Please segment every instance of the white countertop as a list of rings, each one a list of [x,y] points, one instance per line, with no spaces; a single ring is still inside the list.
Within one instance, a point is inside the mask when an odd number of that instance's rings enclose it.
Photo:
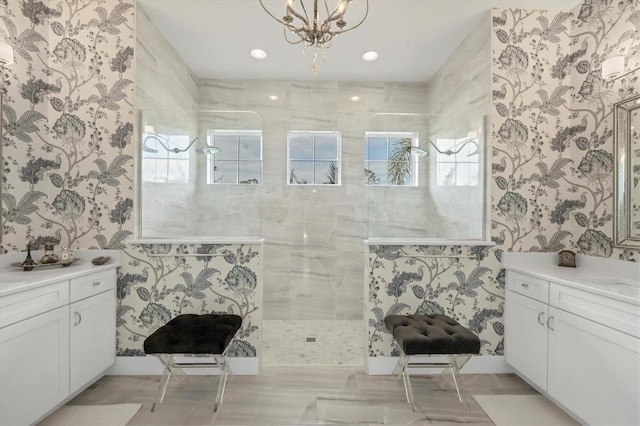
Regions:
[[[502,265],[505,269],[526,274],[549,281],[581,289],[590,292],[637,305],[640,305],[640,263],[623,261],[612,259],[578,255],[576,259],[577,268],[557,266],[559,256],[555,253],[517,253],[505,252],[502,256]]]
[[[121,265],[121,252],[117,250],[79,250],[74,253],[75,262],[67,266],[59,265],[35,268],[30,271],[25,271],[21,268],[11,266],[11,263],[22,262],[26,256],[25,252],[0,255],[0,297],[10,294],[77,277],[118,267]],[[103,265],[96,266],[91,263],[91,259],[98,256],[108,256],[112,259]],[[36,260],[42,256],[42,251],[32,251],[32,258]]]

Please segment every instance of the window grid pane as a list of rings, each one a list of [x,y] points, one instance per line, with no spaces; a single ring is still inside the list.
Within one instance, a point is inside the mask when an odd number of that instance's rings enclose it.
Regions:
[[[212,145],[220,148],[220,152],[209,156],[207,183],[212,184],[261,184],[262,174],[262,137],[260,132],[252,131],[226,131],[216,134],[214,130],[210,135],[213,142]]]
[[[310,132],[289,132],[288,137],[289,156],[288,163],[288,184],[293,185],[340,185],[340,133]]]
[[[418,159],[409,154],[407,143],[416,146],[418,138],[417,133],[404,132],[392,133],[384,133],[366,132],[365,137],[365,185],[393,186],[397,185],[408,186],[417,186],[416,166]]]

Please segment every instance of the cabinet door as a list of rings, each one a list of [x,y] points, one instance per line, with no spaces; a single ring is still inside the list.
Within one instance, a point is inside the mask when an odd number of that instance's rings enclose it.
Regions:
[[[513,292],[507,290],[505,309],[505,358],[507,362],[530,381],[541,389],[546,391],[547,381],[547,333],[546,322],[548,305]]]
[[[21,425],[33,423],[64,400],[69,394],[69,307],[65,306],[0,329],[0,425]]]
[[[640,410],[638,406],[640,399],[640,340],[634,337],[558,309],[551,307],[549,311],[550,319],[548,368],[549,372],[548,394],[572,411],[588,424],[640,425]]]
[[[71,304],[69,314],[71,326],[70,337],[71,392],[74,392],[87,384],[115,362],[115,323],[116,319],[115,294],[114,289]]]

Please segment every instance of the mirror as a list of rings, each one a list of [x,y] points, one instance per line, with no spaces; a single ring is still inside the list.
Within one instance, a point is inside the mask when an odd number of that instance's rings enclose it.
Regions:
[[[640,96],[636,96],[620,102],[614,105],[614,141],[616,161],[614,233],[615,245],[619,247],[636,248],[640,247]]]

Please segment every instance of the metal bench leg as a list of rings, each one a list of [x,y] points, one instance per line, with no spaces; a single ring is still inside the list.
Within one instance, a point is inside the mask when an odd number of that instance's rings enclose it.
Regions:
[[[150,411],[154,413],[156,405],[162,403],[164,398],[169,381],[172,374],[172,370],[173,357],[166,355],[157,355],[157,356],[163,364],[165,368],[159,386],[157,393],[156,400],[153,404]]]
[[[220,370],[220,373],[217,392],[213,411],[216,413],[223,399],[228,373],[229,375],[230,371],[226,357],[222,356],[216,356],[215,359],[218,366]]]
[[[470,360],[471,356],[467,355],[459,355],[449,354],[450,367],[451,373],[458,397],[460,402],[464,402],[463,401],[460,390],[462,383],[460,375],[460,369]]]
[[[411,384],[408,368],[410,356],[405,355],[403,351],[400,357],[399,364],[405,390],[407,401],[412,407],[415,411],[414,397]]]

